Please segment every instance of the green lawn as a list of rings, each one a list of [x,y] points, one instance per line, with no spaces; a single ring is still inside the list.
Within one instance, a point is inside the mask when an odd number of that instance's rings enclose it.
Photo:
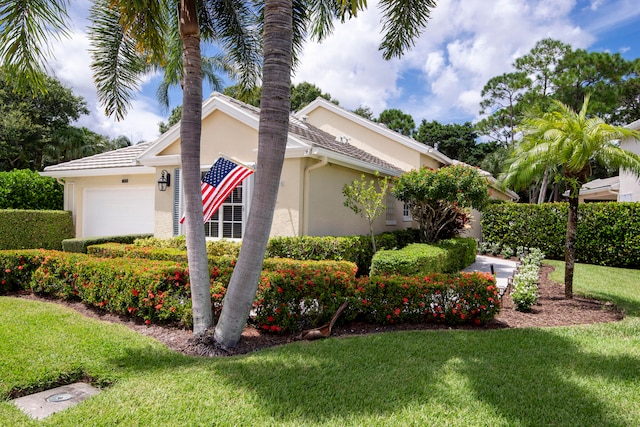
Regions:
[[[535,426],[544,425],[579,426],[640,426],[640,283],[635,279],[638,271],[578,265],[575,287],[577,291],[608,298],[622,305],[630,316],[619,323],[544,329],[405,332],[297,343],[240,357],[209,359],[182,356],[121,326],[90,320],[58,305],[4,297],[0,297],[0,399],[0,425],[111,426],[411,426],[439,425],[454,426]],[[41,387],[64,377],[77,377],[88,375],[104,386],[104,391],[75,407],[38,422],[30,420],[7,400],[11,390]]]

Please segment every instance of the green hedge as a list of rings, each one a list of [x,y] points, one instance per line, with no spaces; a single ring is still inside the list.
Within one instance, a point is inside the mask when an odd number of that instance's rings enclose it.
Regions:
[[[371,268],[371,275],[391,274],[411,276],[438,273],[452,273],[457,272],[470,265],[475,261],[476,248],[477,244],[474,238],[456,238],[441,241],[437,244],[411,244],[401,250],[382,250],[377,252],[373,258]]]
[[[266,252],[266,257],[278,257],[302,260],[344,260],[356,263],[359,275],[365,275],[369,273],[373,253],[370,235],[358,235],[356,236],[330,237],[302,236],[298,237],[274,237],[269,240]],[[411,243],[419,241],[419,229],[407,229],[375,235],[377,249],[386,249],[401,248]]]
[[[577,262],[629,268],[640,268],[640,203],[588,203],[579,205],[579,215],[577,231],[576,254]],[[490,206],[483,213],[482,220],[483,240],[514,248],[521,246],[539,248],[549,259],[563,259],[568,211],[568,205],[564,203],[556,203],[537,205],[510,203]]]
[[[55,249],[61,249],[63,240],[74,236],[74,229],[71,212],[67,211],[21,210],[0,210],[0,250],[9,249],[30,249],[34,248]]]
[[[133,244],[135,240],[151,237],[151,234],[133,234],[132,235],[104,236],[66,239],[62,241],[62,248],[65,252],[80,253],[87,253],[87,248],[92,245],[96,245],[109,242],[127,244]]]
[[[37,172],[26,169],[21,170],[15,170],[8,172],[0,172],[0,209],[50,210],[63,210],[64,187],[53,178],[40,176]]]

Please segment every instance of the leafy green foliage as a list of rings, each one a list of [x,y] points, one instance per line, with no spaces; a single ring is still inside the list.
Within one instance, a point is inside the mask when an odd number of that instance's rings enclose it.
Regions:
[[[75,232],[70,211],[42,211],[20,210],[0,210],[0,249],[33,249],[37,248],[52,249],[61,249],[63,240],[73,236]]]
[[[0,209],[50,210],[62,210],[63,206],[64,191],[64,187],[53,178],[40,176],[38,173],[28,169],[22,170],[14,170],[10,172],[0,172]]]
[[[468,238],[458,238],[454,239],[443,240],[436,244],[411,244],[399,250],[383,250],[376,253],[372,260],[371,275],[390,275],[394,274],[407,276],[414,275],[422,275],[436,273],[451,273],[459,271],[470,265],[475,261],[476,247],[476,239]]]
[[[62,247],[65,252],[80,253],[87,253],[87,248],[92,245],[97,245],[110,242],[115,243],[129,244],[133,243],[136,239],[149,237],[149,234],[135,234],[131,235],[107,236],[102,236],[82,238],[65,239],[62,243]]]
[[[387,177],[381,179],[376,176],[377,179],[367,180],[363,173],[360,180],[356,180],[349,184],[345,184],[342,189],[342,193],[345,198],[344,205],[349,208],[355,213],[366,219],[368,222],[372,245],[373,252],[376,253],[376,246],[373,227],[374,220],[383,213],[386,208],[385,198],[388,191],[389,181]]]
[[[640,203],[589,203],[580,205],[578,209],[579,222],[577,227],[576,260],[583,263],[635,268],[640,266]],[[506,204],[492,205],[485,209],[481,222],[484,240],[512,247],[522,246],[539,248],[549,259],[563,259],[564,255],[568,209],[567,203],[553,203],[540,205],[524,204]]]
[[[407,136],[411,136],[415,129],[415,123],[413,117],[410,115],[402,112],[400,109],[387,109],[381,112],[376,122],[383,124],[388,128],[401,134]]]
[[[489,201],[489,185],[487,179],[475,168],[459,165],[453,165],[436,170],[424,168],[403,173],[398,179],[392,189],[392,194],[398,199],[409,204],[412,218],[420,224],[422,242],[431,243],[439,240],[457,236],[463,229],[469,220],[468,208],[483,209]]]

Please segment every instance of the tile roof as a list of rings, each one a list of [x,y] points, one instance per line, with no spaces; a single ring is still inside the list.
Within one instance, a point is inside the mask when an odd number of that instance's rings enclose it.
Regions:
[[[289,115],[289,134],[294,136],[313,147],[325,149],[351,158],[360,161],[389,170],[402,173],[402,169],[346,142],[341,142],[337,141],[335,136],[299,119],[294,115]],[[260,109],[247,104],[225,95],[217,94],[215,95],[221,97],[259,118]]]
[[[299,119],[293,115],[290,115],[289,128],[289,134],[314,148],[320,148],[370,165],[399,173],[403,172],[400,168],[346,142],[337,141],[336,137],[318,128]],[[55,172],[113,168],[132,167],[141,165],[138,161],[139,156],[156,142],[141,143],[131,146],[59,164],[46,167],[44,172]],[[211,96],[218,97],[254,116],[259,119],[260,109],[219,93],[215,93]]]
[[[131,167],[140,165],[137,161],[138,157],[151,145],[151,142],[144,142],[138,144],[74,160],[46,167],[44,172],[51,172],[94,169],[113,168]]]

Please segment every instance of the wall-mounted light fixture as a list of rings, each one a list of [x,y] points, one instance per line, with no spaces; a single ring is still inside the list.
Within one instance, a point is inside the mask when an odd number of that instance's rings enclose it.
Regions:
[[[170,187],[170,177],[171,179],[170,173],[166,170],[161,170],[161,175],[157,182],[159,190],[160,191],[166,191],[167,187]]]

